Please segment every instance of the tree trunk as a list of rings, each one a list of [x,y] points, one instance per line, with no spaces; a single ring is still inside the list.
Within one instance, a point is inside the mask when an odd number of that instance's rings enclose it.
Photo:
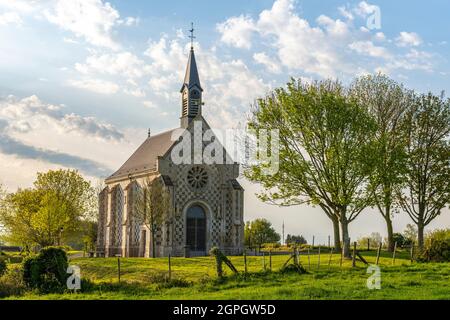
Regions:
[[[348,230],[348,222],[344,215],[342,217],[340,222],[341,224],[342,233],[343,247],[343,255],[345,258],[349,258],[351,257],[350,252],[350,240]]]
[[[419,250],[422,250],[424,246],[424,225],[422,221],[419,221],[418,225],[417,223],[418,231],[418,244]]]
[[[155,232],[156,231],[152,230],[151,235],[151,242],[152,258],[156,258],[156,254],[155,237]]]
[[[389,211],[384,217],[386,222],[387,230],[387,234],[388,242],[387,247],[389,252],[393,252],[394,250],[394,241],[393,230],[392,221],[389,215]]]
[[[336,218],[332,218],[333,227],[334,235],[334,243],[335,251],[337,252],[343,250],[341,249],[340,236],[340,231],[339,220]]]

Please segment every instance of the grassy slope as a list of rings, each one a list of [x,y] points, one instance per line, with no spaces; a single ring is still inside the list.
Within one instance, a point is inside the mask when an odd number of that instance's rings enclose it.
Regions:
[[[248,257],[248,269],[250,273],[246,278],[239,276],[232,276],[228,269],[226,279],[222,281],[216,280],[213,257],[206,257],[186,259],[182,258],[172,258],[173,277],[187,280],[193,283],[191,286],[166,288],[154,282],[156,277],[167,272],[167,259],[121,259],[121,284],[117,284],[117,259],[72,259],[71,264],[80,266],[83,278],[91,279],[96,283],[96,287],[92,292],[73,294],[39,296],[30,293],[21,298],[30,299],[450,299],[450,264],[410,264],[406,252],[399,254],[394,267],[391,259],[386,255],[380,259],[382,281],[382,290],[367,290],[366,281],[369,276],[363,264],[358,262],[358,268],[351,268],[351,261],[345,261],[342,270],[339,266],[340,255],[333,255],[330,269],[328,266],[329,254],[321,255],[321,268],[317,268],[318,256],[312,256],[310,273],[304,275],[261,272],[263,268],[262,257]],[[277,272],[286,260],[288,256],[273,256],[273,270]],[[231,257],[232,261],[238,270],[244,270],[243,257]],[[363,255],[371,263],[375,262],[374,251]],[[306,256],[301,256],[301,262],[308,269],[308,260]],[[270,260],[266,257],[267,267]]]

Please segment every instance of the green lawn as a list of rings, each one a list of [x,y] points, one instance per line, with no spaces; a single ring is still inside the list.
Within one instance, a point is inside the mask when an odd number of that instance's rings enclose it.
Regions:
[[[121,259],[121,284],[117,278],[117,258],[98,258],[92,259],[84,258],[72,259],[70,264],[80,266],[83,278],[90,279],[94,284],[88,292],[83,293],[56,295],[47,295],[27,294],[21,297],[9,297],[13,299],[184,299],[362,299],[450,299],[450,263],[410,264],[407,252],[399,252],[394,266],[387,253],[380,258],[381,276],[381,290],[369,290],[366,286],[367,279],[370,275],[362,263],[358,261],[356,269],[351,267],[351,261],[344,261],[343,267],[339,267],[340,255],[333,255],[329,268],[329,254],[321,255],[321,265],[318,269],[318,255],[311,256],[309,273],[303,275],[292,273],[284,274],[277,272],[289,256],[272,256],[272,272],[263,272],[263,257],[247,257],[249,274],[235,276],[224,266],[226,273],[225,279],[219,281],[215,274],[215,263],[213,257],[187,258],[172,258],[172,277],[184,281],[175,281],[169,284],[162,281],[167,274],[168,267],[167,258],[153,259]],[[243,257],[231,257],[232,263],[241,271],[245,270]],[[364,257],[372,264],[375,260],[375,252],[363,252]],[[301,256],[301,262],[308,270],[308,260],[306,256]],[[269,257],[265,258],[268,269],[269,267]]]

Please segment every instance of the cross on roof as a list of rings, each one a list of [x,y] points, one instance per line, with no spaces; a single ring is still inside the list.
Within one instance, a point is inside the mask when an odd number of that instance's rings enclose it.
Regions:
[[[194,40],[196,37],[194,35],[194,31],[195,31],[193,23],[191,23],[191,29],[189,30],[190,34],[189,38],[191,39],[191,47],[193,50],[193,44]]]

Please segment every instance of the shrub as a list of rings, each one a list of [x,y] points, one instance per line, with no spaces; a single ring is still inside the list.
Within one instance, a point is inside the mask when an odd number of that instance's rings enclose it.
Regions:
[[[262,245],[263,248],[271,250],[269,249],[276,249],[281,247],[281,244],[279,243],[266,243]]]
[[[41,250],[41,252],[36,256],[27,258],[23,263],[23,276],[25,284],[30,288],[37,289],[42,293],[62,292],[66,288],[68,261],[66,253],[63,249],[56,247],[49,247]]]
[[[7,265],[6,258],[5,258],[2,256],[0,256],[0,278],[7,270]]]
[[[0,298],[5,298],[11,296],[17,296],[22,294],[25,290],[25,286],[23,280],[23,276],[22,278],[23,271],[20,265],[19,266],[15,265],[10,267],[7,271],[0,279]]]
[[[436,230],[428,234],[425,240],[425,245],[423,250],[419,253],[418,257],[418,261],[425,262],[450,262],[450,229],[445,229],[443,230]]]

